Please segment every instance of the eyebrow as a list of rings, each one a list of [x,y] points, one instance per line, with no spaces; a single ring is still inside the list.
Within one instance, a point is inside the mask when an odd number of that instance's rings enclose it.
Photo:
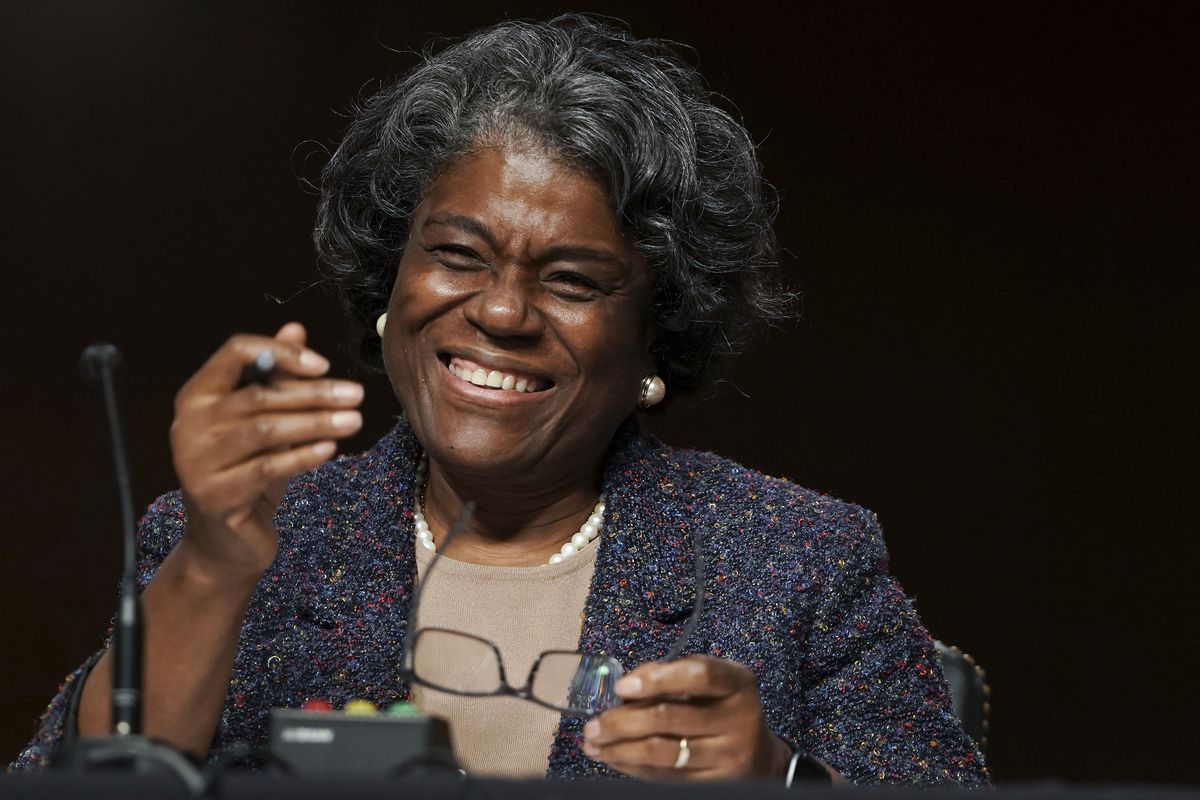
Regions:
[[[496,248],[496,241],[487,225],[475,218],[456,214],[439,214],[428,217],[421,228],[444,226],[456,228],[476,236],[486,241],[490,247]]]
[[[553,246],[544,253],[539,260],[545,262],[561,260],[591,261],[623,268],[627,266],[626,261],[611,251],[579,245],[564,244]],[[492,249],[497,249],[497,243],[489,227],[477,218],[462,215],[445,213],[434,215],[426,219],[422,227],[446,226],[458,229],[483,239]]]

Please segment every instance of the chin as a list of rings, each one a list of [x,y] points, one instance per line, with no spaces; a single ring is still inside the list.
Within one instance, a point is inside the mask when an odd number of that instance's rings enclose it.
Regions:
[[[417,437],[431,458],[447,469],[465,476],[495,478],[506,483],[522,475],[536,471],[547,463],[551,447],[541,441],[541,437],[518,433],[494,420],[468,418],[452,420],[440,420],[428,426],[413,423]]]

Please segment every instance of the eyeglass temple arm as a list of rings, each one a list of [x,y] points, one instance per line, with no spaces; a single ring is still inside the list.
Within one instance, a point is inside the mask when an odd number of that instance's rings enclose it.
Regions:
[[[694,575],[694,585],[695,601],[684,630],[670,650],[664,660],[672,661],[680,657],[682,651],[693,634],[703,611],[705,600],[705,571],[701,543],[697,538],[693,537]]]
[[[442,554],[440,550],[435,550],[428,567],[425,572],[424,580],[418,582],[406,623],[406,628],[403,652],[403,666],[406,671],[411,673],[412,667],[412,650],[415,637],[416,625],[421,597],[436,565]],[[463,506],[458,516],[450,528],[442,543],[442,548],[447,547],[454,538],[465,528],[473,513],[476,506],[474,501],[467,501]]]

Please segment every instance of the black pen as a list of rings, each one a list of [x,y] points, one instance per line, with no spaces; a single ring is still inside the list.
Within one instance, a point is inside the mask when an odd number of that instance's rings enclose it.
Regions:
[[[277,360],[273,349],[265,349],[255,359],[244,367],[238,386],[239,389],[254,384],[265,384],[276,365]]]

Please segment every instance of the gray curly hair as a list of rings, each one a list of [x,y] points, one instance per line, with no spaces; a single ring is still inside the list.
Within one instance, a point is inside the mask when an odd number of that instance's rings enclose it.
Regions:
[[[760,331],[789,317],[791,297],[780,284],[773,224],[776,196],[762,178],[754,144],[743,126],[717,104],[698,73],[669,41],[634,38],[624,27],[587,15],[565,15],[546,22],[505,21],[433,53],[428,50],[419,66],[360,105],[344,138],[323,171],[314,240],[324,270],[362,334],[360,354],[368,365],[379,365],[379,340],[372,334],[375,318],[385,310],[415,211],[429,187],[447,165],[491,142],[530,142],[590,174],[606,188],[617,220],[655,274],[651,313],[660,333],[653,346],[659,373],[675,392],[690,392],[714,376],[714,363],[739,352]]]

